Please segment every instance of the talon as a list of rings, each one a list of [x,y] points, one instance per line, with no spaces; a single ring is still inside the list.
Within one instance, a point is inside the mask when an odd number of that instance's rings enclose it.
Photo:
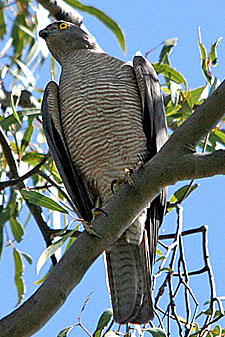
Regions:
[[[139,161],[136,167],[135,168],[136,173],[137,172],[141,169],[143,168],[144,164],[144,162],[143,161]]]
[[[85,229],[88,233],[89,234],[93,236],[95,236],[99,238],[102,238],[102,236],[101,236],[94,231],[93,227],[90,222],[86,221],[83,221],[83,224]]]
[[[133,169],[131,169],[127,167],[124,169],[125,173],[125,182],[126,182],[128,183],[130,187],[134,187],[134,183],[131,177],[132,172],[133,174]]]
[[[113,194],[115,194],[114,185],[118,188],[119,186],[123,181],[122,179],[114,179],[111,183],[111,190]]]
[[[91,209],[93,210],[91,211],[93,216],[93,220],[96,219],[97,215],[98,217],[100,213],[102,213],[106,216],[108,216],[108,215],[103,209],[99,208],[93,208],[95,209]]]

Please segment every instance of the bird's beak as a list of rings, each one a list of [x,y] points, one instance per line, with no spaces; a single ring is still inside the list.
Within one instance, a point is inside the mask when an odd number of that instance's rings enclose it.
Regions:
[[[50,33],[48,30],[44,29],[40,31],[39,32],[39,36],[44,39],[46,39]]]

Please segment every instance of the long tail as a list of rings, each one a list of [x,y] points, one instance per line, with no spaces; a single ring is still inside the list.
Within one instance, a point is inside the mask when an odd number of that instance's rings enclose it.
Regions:
[[[151,272],[148,248],[148,241],[146,231],[144,231],[143,241],[142,241],[141,245],[132,244],[126,242],[124,235],[106,252],[106,256],[109,282],[111,293],[112,303],[115,321],[121,324],[129,323],[136,323],[143,324],[153,319],[153,309],[151,287]]]

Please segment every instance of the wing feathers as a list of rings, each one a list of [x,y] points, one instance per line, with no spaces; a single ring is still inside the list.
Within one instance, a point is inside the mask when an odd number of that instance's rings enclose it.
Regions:
[[[69,195],[72,200],[77,214],[81,217],[88,221],[92,220],[92,216],[91,209],[94,207],[91,202],[82,180],[82,179],[73,164],[71,160],[70,156],[63,133],[60,120],[60,111],[58,101],[58,85],[54,82],[50,82],[46,87],[42,104],[42,108],[43,126],[48,144],[57,167],[62,178]]]

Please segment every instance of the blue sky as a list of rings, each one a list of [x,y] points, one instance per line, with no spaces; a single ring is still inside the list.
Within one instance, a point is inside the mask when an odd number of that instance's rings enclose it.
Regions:
[[[145,53],[166,39],[177,37],[178,43],[171,56],[172,65],[185,76],[191,89],[204,85],[205,81],[201,73],[199,52],[197,42],[198,38],[197,27],[201,26],[202,38],[203,42],[209,50],[212,43],[216,41],[220,36],[224,37],[224,0],[217,0],[216,5],[214,1],[147,0],[139,1],[129,0],[111,0],[93,1],[89,0],[86,4],[96,6],[104,11],[118,22],[125,33],[127,45],[127,52],[124,56],[113,34],[96,19],[83,13],[84,17],[84,23],[106,52],[116,57],[127,61],[132,59],[137,50]],[[184,204],[184,229],[199,227],[206,224],[209,228],[209,249],[216,282],[217,296],[225,296],[225,285],[224,281],[225,265],[223,258],[225,251],[224,241],[225,235],[225,222],[224,218],[225,203],[224,194],[225,178],[221,176],[199,181],[200,186]],[[90,269],[78,287],[74,290],[61,310],[47,323],[43,329],[35,334],[36,337],[56,336],[65,327],[76,323],[81,308],[88,294],[93,291],[92,296],[83,315],[83,322],[89,331],[93,332],[98,318],[104,310],[110,307],[110,300],[105,281],[105,272],[103,259],[101,256]],[[37,278],[34,266],[45,246],[33,220],[32,219],[27,227],[26,237],[20,249],[31,254],[34,260],[33,266],[26,265],[25,276],[27,290],[26,299],[38,288],[32,283],[45,274],[48,268],[44,267],[41,276]],[[0,265],[1,280],[0,295],[1,301],[0,316],[4,315],[15,308],[17,296],[13,278],[14,270],[11,250],[4,250],[3,260]],[[201,240],[199,236],[185,242],[185,249],[189,270],[195,270],[202,266],[201,247]],[[203,305],[208,298],[208,286],[207,277],[193,277],[192,284],[202,308],[207,309]],[[224,77],[225,51],[225,42],[221,41],[218,51],[219,64],[212,73],[222,81]],[[166,218],[162,228],[167,233],[174,231],[176,219],[175,212],[171,212]],[[41,77],[38,84],[43,88],[50,79],[50,67]],[[71,331],[70,336],[82,337],[87,335],[78,327]],[[149,61],[157,62],[160,48],[150,54]],[[184,184],[180,182],[177,186],[169,188],[169,196],[177,188]],[[179,305],[182,306],[182,298]]]

